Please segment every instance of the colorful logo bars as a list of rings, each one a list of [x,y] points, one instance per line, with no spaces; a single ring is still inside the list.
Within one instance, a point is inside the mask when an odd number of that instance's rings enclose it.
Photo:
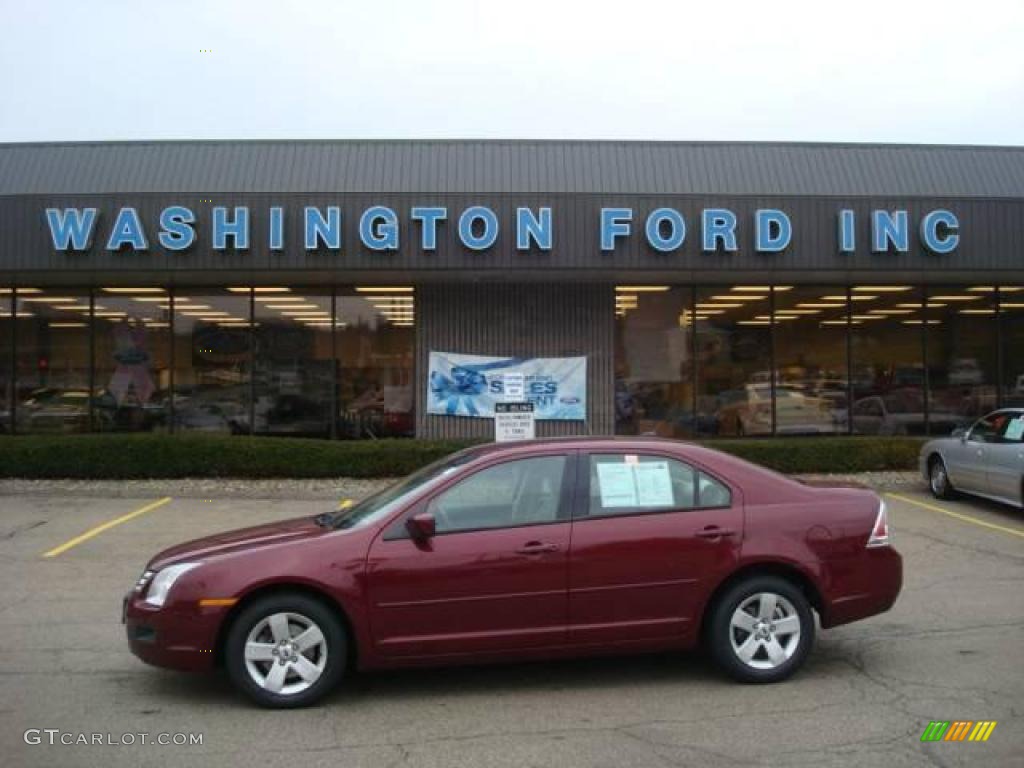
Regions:
[[[988,740],[997,724],[997,721],[931,721],[924,731],[921,737],[921,742],[956,741],[974,741],[983,742]]]

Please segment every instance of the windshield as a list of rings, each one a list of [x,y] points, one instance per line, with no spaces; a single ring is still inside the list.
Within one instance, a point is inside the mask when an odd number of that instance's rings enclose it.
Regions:
[[[325,524],[337,528],[347,529],[387,515],[409,494],[448,475],[474,458],[474,451],[466,450],[444,458],[424,467],[392,485],[350,507],[324,517]]]

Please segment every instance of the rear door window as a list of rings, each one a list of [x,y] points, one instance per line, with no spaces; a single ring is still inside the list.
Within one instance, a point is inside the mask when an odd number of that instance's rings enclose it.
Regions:
[[[731,505],[731,494],[728,488],[718,480],[679,460],[661,456],[622,453],[624,454],[593,454],[589,456],[589,502],[586,513],[592,517],[609,516],[727,506]]]

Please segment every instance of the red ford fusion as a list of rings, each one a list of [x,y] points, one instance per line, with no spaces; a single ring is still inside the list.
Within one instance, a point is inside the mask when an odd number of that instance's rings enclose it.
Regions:
[[[891,544],[885,502],[864,488],[810,486],[705,447],[660,439],[577,438],[487,445],[452,454],[348,509],[210,536],[168,549],[153,558],[123,604],[130,650],[150,664],[185,670],[225,668],[234,685],[262,706],[293,707],[313,703],[337,685],[347,670],[543,658],[586,654],[686,649],[703,642],[721,667],[739,681],[766,683],[786,679],[804,663],[812,647],[817,621],[826,629],[888,610],[902,587],[902,560]]]

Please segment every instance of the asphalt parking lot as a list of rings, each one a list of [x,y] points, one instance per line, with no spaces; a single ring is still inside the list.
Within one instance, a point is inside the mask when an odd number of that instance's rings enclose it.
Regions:
[[[147,667],[129,653],[119,621],[120,600],[153,552],[191,537],[249,524],[324,511],[329,502],[226,498],[174,498],[51,557],[41,556],[96,526],[154,504],[156,498],[112,498],[65,495],[0,495],[0,746],[5,766],[233,765],[290,766],[612,766],[851,765],[892,766],[1021,765],[1024,735],[1024,514],[997,505],[970,501],[936,502],[922,491],[907,490],[889,498],[897,546],[905,558],[905,590],[891,613],[822,633],[809,663],[794,680],[777,686],[743,686],[724,680],[701,654],[614,658],[494,667],[366,674],[352,679],[318,709],[280,712],[255,709],[233,692],[223,677],[194,677]],[[25,729],[56,729],[68,733],[202,733],[203,745],[73,746],[25,743]],[[931,720],[998,720],[988,743],[920,743],[921,734]]]

